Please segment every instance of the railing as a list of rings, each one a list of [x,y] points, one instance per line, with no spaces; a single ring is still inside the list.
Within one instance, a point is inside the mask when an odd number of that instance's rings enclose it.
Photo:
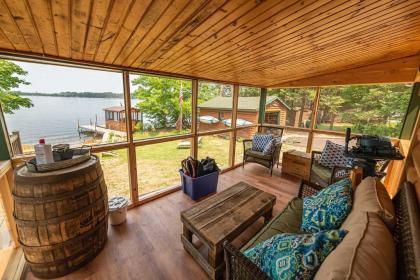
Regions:
[[[13,170],[12,166],[11,161],[0,161],[0,195],[5,213],[4,218],[5,218],[10,232],[11,238],[14,243],[13,246],[18,246],[16,226],[13,217],[13,201],[12,197],[13,175]]]
[[[23,150],[21,142],[20,135],[18,131],[14,131],[9,137],[10,138],[10,142],[13,154],[14,155],[16,155],[23,154]]]

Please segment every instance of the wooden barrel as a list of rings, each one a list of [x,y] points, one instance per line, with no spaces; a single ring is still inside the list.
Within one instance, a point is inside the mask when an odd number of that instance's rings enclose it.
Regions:
[[[71,272],[86,264],[98,254],[104,246],[107,240],[108,214],[108,207],[107,188],[104,180],[103,173],[99,160],[96,156],[92,156],[89,160],[73,167],[46,173],[35,173],[29,172],[25,165],[15,170],[15,182],[13,190],[14,202],[14,214],[17,227],[18,237],[26,258],[35,276],[42,278],[52,278],[62,276]]]

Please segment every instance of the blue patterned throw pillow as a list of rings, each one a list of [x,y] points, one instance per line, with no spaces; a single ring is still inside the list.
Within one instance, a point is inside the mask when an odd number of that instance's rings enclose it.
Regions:
[[[313,234],[290,234],[288,233],[278,234],[263,242],[245,251],[244,255],[248,258],[270,277],[276,280],[297,279],[304,280],[313,278],[319,267],[328,255],[341,241],[348,232],[345,230],[341,229],[339,230],[323,231]]]
[[[349,162],[348,158],[344,156],[345,147],[339,144],[334,143],[328,140],[327,140],[323,150],[318,163],[322,165],[332,169],[335,166],[347,166]]]
[[[276,145],[281,143],[281,137],[274,137],[273,135],[273,138],[265,147],[262,153],[265,155],[268,155],[273,153],[276,148]]]
[[[252,143],[252,150],[255,151],[263,152],[265,147],[268,145],[273,138],[273,135],[271,134],[256,134],[253,136]]]
[[[263,152],[261,152],[265,155],[268,155],[272,153],[274,150],[276,146],[275,147],[276,143],[276,139],[273,138],[264,148]]]
[[[317,232],[323,230],[330,230],[339,228],[346,218],[352,207],[352,188],[350,179],[346,178],[331,185],[325,188],[315,195],[303,198],[303,209],[301,230],[304,232]]]

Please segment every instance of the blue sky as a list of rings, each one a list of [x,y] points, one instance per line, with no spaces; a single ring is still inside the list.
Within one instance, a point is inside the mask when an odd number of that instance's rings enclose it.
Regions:
[[[67,91],[73,91],[80,92],[84,91],[95,92],[110,92],[121,93],[123,92],[122,73],[86,69],[42,64],[13,61],[27,71],[28,73],[25,79],[32,84],[28,85],[21,85],[18,90],[26,92],[32,92],[53,93]]]

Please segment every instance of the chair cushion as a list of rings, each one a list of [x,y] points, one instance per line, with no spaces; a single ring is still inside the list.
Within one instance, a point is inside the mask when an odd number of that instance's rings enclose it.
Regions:
[[[282,233],[301,233],[300,227],[302,214],[303,200],[300,198],[293,198],[288,204],[283,211],[278,214],[262,229],[244,246],[241,249],[242,252],[247,249],[272,237],[277,234]]]
[[[321,264],[331,251],[337,246],[347,233],[346,230],[341,229],[339,230],[324,231],[312,234],[294,234],[286,233],[278,234],[267,240],[245,251],[243,254],[263,270],[271,279],[312,279]]]
[[[374,213],[364,212],[351,212],[341,228],[348,230],[348,233],[339,245],[330,254],[323,262],[315,276],[314,280],[324,280],[341,279],[345,280],[354,279],[376,279],[387,280],[395,279],[396,273],[396,258],[395,245],[391,234],[381,218]]]
[[[328,183],[331,177],[332,173],[332,169],[329,168],[321,165],[315,161],[314,160],[312,167],[312,172],[314,173],[320,178],[324,181]]]
[[[250,156],[256,158],[267,160],[271,160],[271,154],[265,155],[264,156],[263,152],[255,151],[252,150],[248,150],[245,152],[247,156]]]
[[[394,206],[390,197],[387,191],[381,181],[373,177],[367,177],[357,186],[354,192],[353,203],[352,211],[371,212],[375,213],[379,216],[392,232],[395,226],[396,220]]]
[[[304,232],[317,232],[323,230],[330,230],[339,228],[346,218],[351,209],[352,201],[352,185],[350,179],[346,178],[331,185],[323,189],[318,193],[312,196],[306,197],[303,200],[303,210],[301,230]]]
[[[319,164],[332,169],[335,166],[346,166],[348,161],[346,157],[344,155],[344,150],[345,150],[344,146],[332,142],[328,140],[327,140],[321,155],[319,162]]]
[[[271,134],[256,134],[253,136],[252,143],[252,150],[255,151],[263,152],[265,147],[266,147],[273,138],[273,135]]]

